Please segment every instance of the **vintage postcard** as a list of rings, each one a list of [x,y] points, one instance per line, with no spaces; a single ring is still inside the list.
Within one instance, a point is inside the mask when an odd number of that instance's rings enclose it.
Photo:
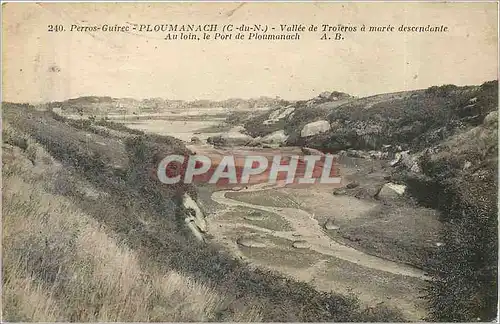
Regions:
[[[13,322],[497,322],[498,199],[498,2],[75,2],[2,2],[2,321]]]

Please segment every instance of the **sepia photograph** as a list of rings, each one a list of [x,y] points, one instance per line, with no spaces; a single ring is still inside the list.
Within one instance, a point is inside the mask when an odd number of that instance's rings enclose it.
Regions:
[[[498,1],[442,2],[379,1],[299,2],[2,2],[2,178],[1,322],[498,322]]]

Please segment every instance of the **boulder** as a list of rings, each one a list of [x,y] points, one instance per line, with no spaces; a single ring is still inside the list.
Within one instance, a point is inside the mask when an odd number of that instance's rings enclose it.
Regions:
[[[358,187],[354,195],[355,198],[362,199],[370,199],[375,198],[380,191],[382,187],[382,185],[376,184],[366,184],[368,185]]]
[[[248,143],[247,142],[247,146],[256,147],[262,146],[262,137],[259,136],[254,138]]]
[[[277,131],[276,131],[263,137],[260,141],[261,143],[266,144],[281,144],[285,142],[288,138],[287,134],[286,136],[284,130],[279,130]]]
[[[409,151],[403,151],[395,154],[395,158],[390,162],[389,161],[389,165],[393,167],[399,165],[411,171],[416,173],[420,173],[422,171],[420,166],[418,162],[418,158],[417,156],[413,156],[409,154]]]
[[[302,147],[301,150],[303,154],[308,155],[315,155],[324,156],[326,155],[322,152],[318,150],[311,148],[306,147]]]
[[[330,99],[331,95],[332,97],[332,92],[326,91],[323,92],[318,95],[319,98],[324,99]]]
[[[396,153],[394,159],[388,163],[392,167],[396,166],[399,162],[400,163],[402,156],[400,152]]]
[[[489,126],[493,126],[498,123],[498,112],[496,111],[492,111],[486,115],[483,121],[483,124]]]
[[[345,155],[349,157],[359,158],[368,159],[370,158],[370,154],[366,152],[361,150],[350,149],[349,148],[345,154]]]
[[[343,188],[338,188],[333,191],[333,195],[346,195],[347,191]]]
[[[196,202],[186,193],[183,196],[183,205],[187,212],[186,223],[194,223],[201,233],[208,231],[207,230],[207,226],[205,216],[201,210]]]
[[[359,183],[355,181],[348,183],[346,186],[347,189],[353,189],[359,186]]]
[[[245,247],[252,248],[263,248],[267,246],[263,243],[255,240],[251,238],[238,238],[236,241],[237,244]]]
[[[306,249],[310,248],[310,244],[308,242],[301,240],[299,241],[295,241],[292,243],[292,247],[298,249]]]
[[[317,121],[306,124],[303,128],[301,132],[301,137],[306,137],[311,136],[328,131],[331,128],[329,122],[325,120],[319,120],[321,121]]]
[[[379,160],[382,159],[383,155],[384,154],[380,151],[369,151],[368,153],[371,159]]]
[[[337,230],[341,228],[335,224],[333,220],[329,219],[331,220],[329,220],[324,224],[324,228],[327,230]]]
[[[277,119],[283,119],[287,117],[295,111],[295,107],[288,107],[280,113],[277,117]]]
[[[227,145],[226,141],[223,139],[221,135],[216,135],[218,136],[212,136],[207,138],[206,142],[215,146],[222,146]]]
[[[197,137],[195,136],[191,138],[190,143],[193,144],[202,144],[202,141]]]
[[[284,108],[277,109],[272,112],[269,116],[267,120],[262,123],[266,124],[273,124],[277,122],[282,119],[289,117],[295,110],[294,106],[291,105]]]
[[[396,199],[404,193],[406,189],[406,186],[392,183],[387,183],[382,186],[382,187],[376,196],[377,199],[384,200]]]
[[[203,242],[204,240],[204,238],[202,234],[199,230],[199,229],[192,220],[190,220],[186,219],[186,224],[189,229],[190,229],[192,233],[198,240]]]
[[[266,219],[266,216],[261,213],[263,212],[257,211],[253,211],[249,213],[250,214],[244,216],[244,219],[252,221],[260,221]]]
[[[238,132],[229,132],[220,135],[222,140],[226,145],[231,145],[229,146],[236,145],[245,145],[251,142],[253,138],[251,136]]]
[[[409,151],[403,151],[405,152],[401,152],[401,157],[400,161],[403,166],[407,169],[411,171],[416,173],[420,173],[422,171],[418,162],[418,158],[409,154]]]

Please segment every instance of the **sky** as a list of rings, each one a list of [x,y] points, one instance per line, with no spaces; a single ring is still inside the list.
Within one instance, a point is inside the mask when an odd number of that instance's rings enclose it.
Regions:
[[[324,91],[341,91],[357,96],[416,89],[445,84],[467,85],[478,84],[498,78],[498,9],[496,3],[324,3],[248,3],[4,3],[2,13],[2,100],[16,102],[46,102],[91,95],[134,98],[138,99],[158,97],[169,99],[191,100],[200,99],[223,100],[228,98],[279,97],[291,100],[312,98]],[[447,25],[448,33],[346,33],[343,41],[320,40],[321,33],[303,34],[299,41],[165,41],[162,33],[49,32],[47,25],[63,24],[67,30],[72,25],[131,24],[149,24],[267,24],[277,27],[281,24],[375,26],[394,26]]]

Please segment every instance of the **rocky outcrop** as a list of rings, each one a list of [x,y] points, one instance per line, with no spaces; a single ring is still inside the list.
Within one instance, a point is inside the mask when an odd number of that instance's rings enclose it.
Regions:
[[[183,198],[183,206],[186,210],[186,214],[185,221],[188,227],[192,231],[193,235],[199,240],[202,241],[204,240],[203,235],[207,230],[207,224],[205,218],[205,216],[196,202],[186,193],[184,193]]]
[[[305,137],[312,136],[329,131],[331,127],[330,126],[329,122],[325,120],[319,120],[321,121],[317,121],[306,124],[302,129],[301,133],[301,137]]]
[[[421,168],[419,164],[419,159],[420,155],[410,155],[409,151],[402,151],[404,152],[399,152],[395,154],[395,158],[388,164],[393,167],[397,166],[401,166],[408,170],[416,173],[420,173],[421,172]]]
[[[268,119],[263,122],[264,125],[270,125],[274,124],[278,122],[282,119],[284,119],[290,116],[295,110],[295,106],[291,105],[286,107],[278,109],[277,109],[270,114],[268,118]]]
[[[386,184],[382,186],[382,187],[375,197],[376,198],[380,200],[392,200],[397,198],[404,194],[406,187],[405,185],[400,185],[392,183],[386,183]]]
[[[493,111],[486,115],[483,121],[483,124],[486,126],[493,126],[497,124],[498,122],[498,111]]]

